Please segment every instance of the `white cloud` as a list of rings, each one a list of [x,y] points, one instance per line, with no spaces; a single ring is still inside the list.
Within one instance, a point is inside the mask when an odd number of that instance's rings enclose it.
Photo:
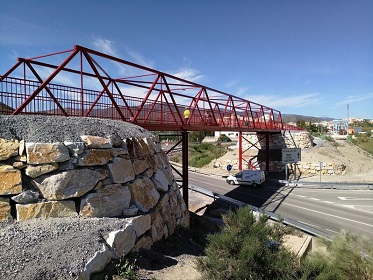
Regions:
[[[179,78],[194,82],[198,82],[196,81],[199,80],[205,76],[201,75],[198,75],[199,71],[196,70],[191,68],[185,68],[181,69],[175,73],[170,74]]]
[[[93,43],[97,51],[113,56],[118,57],[118,55],[117,51],[114,46],[115,43],[116,42],[101,38],[94,38]]]
[[[139,53],[135,51],[133,51],[127,50],[128,55],[134,60],[132,61],[143,66],[150,68],[152,68],[154,63],[153,61],[148,61]]]
[[[238,87],[233,95],[238,96],[244,96],[247,92],[249,89],[249,87],[239,87],[239,89]]]
[[[236,80],[230,80],[225,83],[225,87],[229,89],[230,88],[235,87],[233,86],[237,85],[238,81]]]
[[[291,107],[292,108],[299,108],[314,105],[320,104],[322,102],[323,98],[318,95],[320,94],[314,93],[310,93],[306,94],[302,94],[289,96],[277,95],[248,95],[244,98],[250,101],[257,103],[276,109],[287,108]]]
[[[337,103],[332,107],[338,107],[346,105],[351,103],[355,103],[363,101],[369,99],[373,99],[373,93],[368,93],[370,94],[363,95],[349,96],[347,97],[343,100]]]

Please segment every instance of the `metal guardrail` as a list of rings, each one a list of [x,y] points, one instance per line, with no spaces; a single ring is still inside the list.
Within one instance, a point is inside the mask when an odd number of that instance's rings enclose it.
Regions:
[[[287,186],[292,186],[302,188],[302,187],[306,188],[312,186],[312,188],[328,189],[349,190],[373,190],[373,183],[367,182],[362,182],[364,183],[358,182],[318,182],[298,181],[278,180],[272,179],[275,181],[281,184],[285,184]]]
[[[233,204],[239,207],[250,206],[255,213],[260,214],[266,215],[270,219],[279,222],[281,222],[286,225],[294,227],[303,232],[309,234],[313,236],[323,237],[330,240],[333,237],[329,233],[322,231],[311,226],[305,224],[286,217],[283,217],[275,213],[269,211],[263,210],[259,208],[245,203],[240,201],[211,191],[200,187],[189,184],[188,188],[191,190],[210,197],[216,199],[220,199],[228,203]]]

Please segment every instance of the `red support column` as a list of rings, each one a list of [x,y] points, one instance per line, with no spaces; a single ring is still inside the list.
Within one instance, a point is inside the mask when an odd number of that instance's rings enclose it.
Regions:
[[[270,157],[269,153],[270,151],[269,147],[270,149],[269,144],[269,137],[270,135],[268,131],[266,134],[266,172],[269,172],[269,165]]]
[[[242,150],[242,131],[239,131],[238,139],[238,143],[239,147],[238,146],[239,152],[238,150],[239,160],[239,167],[238,165],[240,172],[242,169],[242,157],[243,159]]]
[[[183,198],[185,202],[187,209],[189,209],[188,202],[188,154],[188,133],[185,129],[182,132],[182,178]]]

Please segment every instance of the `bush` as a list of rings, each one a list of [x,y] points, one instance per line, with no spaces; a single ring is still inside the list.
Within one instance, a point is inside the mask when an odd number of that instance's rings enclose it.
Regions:
[[[348,279],[352,280],[369,279],[373,279],[373,242],[370,240],[362,236],[345,231],[335,237],[332,241],[326,240],[319,240],[326,248],[325,252],[315,252],[310,254],[306,259],[304,265],[304,271],[302,279]]]
[[[249,207],[238,208],[237,213],[230,211],[223,217],[225,225],[220,233],[209,235],[208,239],[209,243],[205,251],[206,257],[198,259],[197,266],[202,275],[202,279],[299,279],[300,266],[298,259],[295,254],[287,250],[283,245],[283,239],[285,235],[295,231],[280,224],[270,225],[267,222],[267,217],[261,216],[257,221]]]
[[[220,157],[225,154],[225,151],[223,147],[214,145],[210,143],[203,143],[201,144],[195,145],[191,145],[189,151],[189,166],[195,167],[199,168],[210,163],[213,160]]]

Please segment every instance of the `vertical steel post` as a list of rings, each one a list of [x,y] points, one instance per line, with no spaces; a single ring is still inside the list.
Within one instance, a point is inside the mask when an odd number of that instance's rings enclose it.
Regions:
[[[269,132],[266,132],[266,172],[269,172],[269,164],[270,158],[269,154],[270,150],[269,143],[269,139],[270,135]]]
[[[189,209],[188,200],[188,153],[188,131],[184,130],[182,132],[182,172],[183,186],[182,184],[183,190],[183,198],[185,202],[187,209]]]
[[[239,162],[238,167],[241,172],[242,170],[242,157],[243,159],[242,150],[242,131],[239,131],[238,140],[238,144],[239,148],[238,146],[239,152],[238,151],[239,156],[239,160],[238,158]]]

